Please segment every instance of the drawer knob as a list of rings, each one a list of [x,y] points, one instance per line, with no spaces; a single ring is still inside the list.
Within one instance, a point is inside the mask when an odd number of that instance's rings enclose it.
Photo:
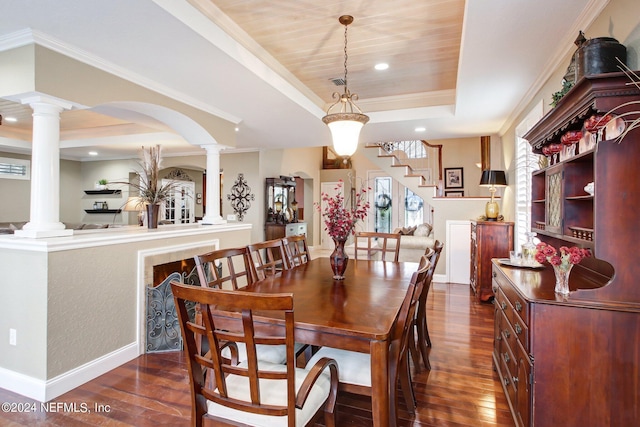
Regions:
[[[509,378],[505,378],[504,380],[504,384],[505,386],[509,385],[510,381],[509,382]]]
[[[513,383],[517,385],[518,381],[519,381],[517,377],[512,377],[512,379]]]
[[[522,332],[522,329],[520,325],[517,323],[516,323],[514,328],[516,333],[519,334],[523,333]]]
[[[510,357],[509,357],[508,353],[505,352],[503,355],[503,357],[504,361],[508,363],[510,361]]]
[[[492,272],[492,277],[495,278],[497,277],[497,273],[495,272],[496,271]]]
[[[502,301],[501,306],[502,310],[505,310],[507,307],[507,305],[505,301]]]
[[[508,330],[504,330],[503,333],[504,334],[506,338],[510,338],[510,332]]]
[[[520,312],[521,310],[522,312],[522,304],[518,301],[516,301],[515,306],[516,311]]]

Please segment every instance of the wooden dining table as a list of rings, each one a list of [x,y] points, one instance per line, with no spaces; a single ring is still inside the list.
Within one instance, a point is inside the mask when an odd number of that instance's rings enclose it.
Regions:
[[[295,335],[296,342],[320,346],[326,346],[371,354],[372,416],[374,426],[383,427],[396,425],[390,390],[394,386],[389,377],[389,349],[392,327],[398,315],[413,272],[417,270],[418,264],[409,262],[387,262],[350,259],[343,280],[333,280],[329,258],[317,258],[307,263],[244,287],[243,291],[267,293],[292,293],[294,297]],[[268,318],[267,322],[276,324],[282,319]]]

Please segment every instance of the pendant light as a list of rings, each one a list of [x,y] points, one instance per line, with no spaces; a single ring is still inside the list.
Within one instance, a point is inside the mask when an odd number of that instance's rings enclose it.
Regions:
[[[358,99],[357,94],[351,94],[348,89],[347,78],[348,73],[347,68],[347,26],[353,22],[353,17],[349,15],[344,15],[339,17],[339,22],[345,26],[344,39],[344,93],[333,92],[332,98],[338,100],[327,109],[327,114],[322,118],[323,122],[328,125],[332,135],[334,150],[338,156],[349,157],[356,151],[360,132],[364,124],[369,121],[369,117],[363,113],[360,109],[353,101]],[[331,110],[339,105],[339,111],[332,113]]]

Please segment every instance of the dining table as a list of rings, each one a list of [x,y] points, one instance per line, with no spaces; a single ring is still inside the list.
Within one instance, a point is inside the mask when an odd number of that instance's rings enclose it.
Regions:
[[[389,352],[392,328],[397,318],[413,272],[417,270],[419,264],[411,262],[391,262],[350,259],[343,280],[334,280],[329,258],[316,258],[307,263],[266,278],[244,287],[242,291],[266,293],[292,293],[294,298],[295,342],[317,346],[325,346],[371,354],[371,392],[373,425],[379,427],[396,426],[395,403],[390,396],[395,396],[395,386],[389,377],[390,367]],[[260,316],[269,328],[284,322],[276,315],[264,312]]]

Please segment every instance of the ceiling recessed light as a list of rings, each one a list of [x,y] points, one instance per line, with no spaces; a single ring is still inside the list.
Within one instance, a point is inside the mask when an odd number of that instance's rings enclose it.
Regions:
[[[13,117],[4,117],[4,120],[8,122],[17,122],[17,118]]]
[[[235,127],[235,132],[238,132],[239,131],[239,127]]]
[[[426,131],[426,128],[424,127],[416,127],[415,130],[415,132],[422,132]]]
[[[377,70],[385,70],[389,68],[389,64],[385,63],[379,63],[374,66],[374,68]]]
[[[91,151],[87,153],[91,156],[97,156],[98,154],[99,153],[95,151]]]

